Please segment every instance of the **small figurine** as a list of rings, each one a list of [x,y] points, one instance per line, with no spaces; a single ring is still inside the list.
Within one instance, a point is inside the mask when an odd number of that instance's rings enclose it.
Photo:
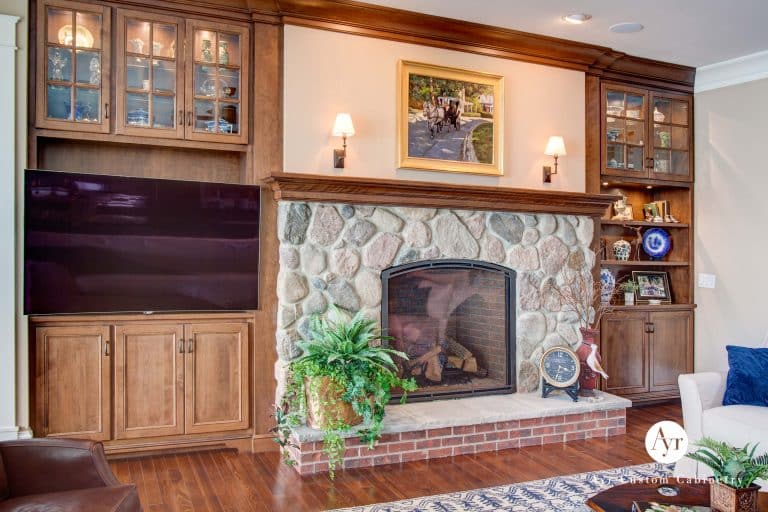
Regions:
[[[598,376],[602,376],[607,379],[608,375],[603,369],[600,363],[601,357],[598,351],[597,344],[584,339],[575,351],[579,357],[580,361],[581,370],[579,378],[580,386],[580,395],[585,396],[594,396],[597,385]]]
[[[636,235],[634,241],[630,244],[635,246],[635,259],[639,261],[640,249],[642,246],[643,237],[642,234],[642,227],[637,227],[625,225],[625,228],[634,230]]]
[[[629,220],[633,220],[633,215],[632,206],[627,203],[627,197],[622,195],[620,199],[614,202],[614,210],[616,214],[612,218],[612,220],[620,220],[624,221]]]

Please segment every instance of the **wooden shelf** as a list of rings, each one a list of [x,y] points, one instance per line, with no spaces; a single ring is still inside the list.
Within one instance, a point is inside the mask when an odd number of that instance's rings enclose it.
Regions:
[[[636,311],[640,311],[644,312],[649,311],[689,311],[696,308],[696,304],[663,304],[657,305],[641,304],[631,305],[618,304],[610,306],[612,312]]]
[[[657,222],[640,221],[634,220],[630,221],[614,220],[609,220],[605,219],[600,221],[602,225],[617,226],[624,226],[649,227],[683,228],[690,228],[689,224],[685,223]]]
[[[638,261],[634,260],[623,261],[619,260],[601,260],[601,266],[617,266],[640,267],[664,267],[677,266],[675,267],[689,266],[690,262],[664,261],[658,261],[642,260]]]

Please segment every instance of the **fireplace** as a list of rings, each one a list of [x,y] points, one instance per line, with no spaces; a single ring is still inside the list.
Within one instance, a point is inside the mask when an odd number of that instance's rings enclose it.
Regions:
[[[407,354],[410,360],[398,363],[401,376],[415,378],[419,388],[409,395],[409,400],[431,400],[469,395],[511,393],[516,391],[515,338],[515,271],[499,265],[473,260],[455,260],[430,260],[396,266],[382,271],[382,329],[391,337],[390,346]]]

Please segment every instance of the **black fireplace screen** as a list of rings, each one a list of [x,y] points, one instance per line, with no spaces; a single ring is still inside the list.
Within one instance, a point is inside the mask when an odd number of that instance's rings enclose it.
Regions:
[[[407,354],[410,360],[398,363],[401,376],[415,378],[420,387],[408,397],[413,400],[428,400],[478,394],[509,393],[516,390],[514,326],[515,322],[515,271],[498,265],[470,260],[440,260],[414,263],[393,267],[382,272],[382,325],[384,332],[393,338],[388,344]]]

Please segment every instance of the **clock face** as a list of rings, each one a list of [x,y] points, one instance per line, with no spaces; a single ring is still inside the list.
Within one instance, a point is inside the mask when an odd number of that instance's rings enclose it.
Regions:
[[[580,371],[580,366],[578,356],[570,349],[563,347],[555,347],[545,352],[541,361],[540,368],[542,375],[547,382],[554,386],[561,387],[567,387],[573,384],[578,379]]]

